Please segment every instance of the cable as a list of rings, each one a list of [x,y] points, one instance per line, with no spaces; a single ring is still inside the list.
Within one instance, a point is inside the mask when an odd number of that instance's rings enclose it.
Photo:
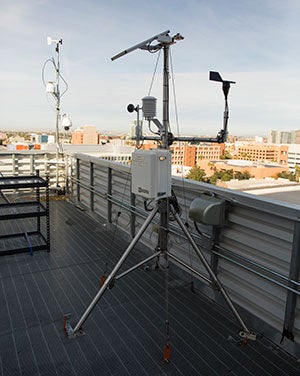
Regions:
[[[167,265],[164,271],[165,275],[165,342],[163,348],[163,355],[162,359],[164,365],[170,362],[171,349],[170,340],[170,336],[169,315],[169,273],[168,258],[167,254],[165,255],[166,259]]]
[[[175,117],[177,132],[177,136],[180,137],[179,122],[178,110],[176,92],[175,83],[175,79],[173,67],[171,49],[170,51],[170,63],[172,82],[173,95],[174,103]],[[188,220],[187,203],[185,191],[185,183],[183,175],[182,178],[182,187],[184,203],[185,210],[186,224],[185,222],[186,227],[189,227]],[[191,269],[190,274],[190,279],[191,277],[190,286],[192,292],[195,293],[194,282],[194,274]],[[189,260],[191,268],[193,268],[193,264],[191,252],[191,247],[189,241],[188,244],[188,250]],[[183,166],[181,163],[181,169],[183,172]],[[179,146],[180,148],[180,144],[179,142]]]
[[[172,58],[171,49],[170,51],[170,60],[171,74],[172,80],[173,96],[174,100],[175,114],[176,125],[177,129],[177,134],[179,138],[180,131],[179,133],[179,127],[178,112],[177,101],[176,97],[175,82],[173,68]]]
[[[45,69],[47,64],[51,62],[53,65],[56,72],[58,68],[57,67],[54,58],[48,58],[44,63],[42,69],[42,81],[45,87],[46,87],[47,83],[45,79]],[[65,85],[65,89],[60,95],[61,98],[66,92],[69,88],[69,86],[67,82],[64,78],[60,72],[58,72],[60,77]]]
[[[156,132],[152,130],[150,124],[151,124],[149,121],[148,127],[149,131],[154,134],[156,135],[160,135],[160,133],[158,132]]]
[[[69,88],[69,87],[66,81],[63,76],[59,73],[59,76],[62,80],[66,86],[65,90],[62,92],[63,93],[59,95],[62,97],[64,95]]]
[[[43,65],[42,70],[42,81],[44,85],[45,86],[46,86],[45,75],[45,68],[47,64],[47,63],[51,62],[54,66],[54,67],[56,71],[56,65],[54,60],[52,57],[50,60],[50,58],[46,60]]]
[[[160,58],[161,52],[161,48],[157,57],[157,58],[154,70],[151,81],[148,93],[148,97],[150,95],[153,85],[155,76],[157,71],[158,63]]]
[[[181,216],[182,212],[182,210],[179,204],[175,193],[173,189],[171,189],[171,197],[169,199],[170,204],[172,205],[176,213],[180,216]],[[175,217],[170,215],[169,216],[170,221],[175,221]]]

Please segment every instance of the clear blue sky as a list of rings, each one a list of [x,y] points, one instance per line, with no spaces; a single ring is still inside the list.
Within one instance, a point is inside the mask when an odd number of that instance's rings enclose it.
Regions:
[[[157,56],[141,50],[137,50],[113,62],[109,59],[115,54],[152,36],[169,29],[171,36],[180,33],[186,38],[171,47],[175,87],[170,87],[171,103],[170,107],[171,129],[177,134],[173,93],[176,93],[180,134],[215,135],[222,125],[224,103],[221,85],[208,80],[208,71],[218,70],[224,78],[238,81],[230,90],[229,99],[230,112],[229,133],[241,135],[266,135],[270,129],[300,129],[300,1],[296,0],[151,0],[130,1],[126,0],[0,0],[0,40],[2,55],[0,62],[0,130],[55,130],[55,112],[48,104],[41,77],[41,72],[44,61],[55,56],[54,45],[48,46],[46,42],[47,35],[64,41],[61,50],[61,72],[69,85],[69,90],[62,98],[62,113],[69,113],[75,127],[87,124],[96,125],[99,131],[126,132],[136,116],[125,111],[128,103],[141,104],[141,100],[148,92]],[[151,95],[156,96],[159,104],[157,117],[161,120],[161,108],[162,90],[161,83],[162,61],[160,61]],[[51,70],[47,70],[47,78],[52,79],[54,75]]]

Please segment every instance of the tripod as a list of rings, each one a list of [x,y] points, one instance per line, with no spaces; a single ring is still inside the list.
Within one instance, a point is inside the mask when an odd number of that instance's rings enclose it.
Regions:
[[[208,273],[211,279],[206,279],[217,287],[242,328],[239,334],[245,340],[251,339],[255,340],[256,336],[250,332],[234,306],[229,296],[213,271],[185,225],[182,221],[178,213],[178,209],[171,198],[171,170],[170,166],[164,172],[168,177],[169,184],[161,198],[156,197],[155,206],[111,272],[106,279],[98,292],[76,325],[73,329],[70,323],[70,315],[65,315],[65,330],[69,338],[75,337],[81,333],[82,326],[107,289],[112,288],[116,280],[117,280],[143,265],[147,262],[160,256],[166,259],[173,258],[176,262],[176,258],[169,253],[168,248],[169,224],[169,214],[172,214]],[[187,138],[173,137],[169,130],[169,46],[184,38],[180,34],[176,34],[172,39],[166,31],[123,51],[112,58],[114,60],[138,48],[154,52],[163,49],[164,55],[163,84],[163,120],[162,125],[155,117],[155,109],[153,97],[148,97],[144,98],[143,110],[145,119],[149,121],[153,121],[158,128],[158,137],[145,137],[141,135],[139,121],[137,123],[137,132],[136,137],[137,143],[141,140],[157,140],[161,141],[162,149],[168,150],[173,141],[200,141],[221,143],[226,141],[228,116],[227,97],[230,85],[234,81],[223,81],[219,74],[212,72],[211,77],[212,80],[223,82],[223,90],[225,82],[226,96],[226,103],[224,117],[224,127],[217,136],[216,138]],[[156,215],[160,214],[160,222],[158,234],[158,242],[155,253],[121,274],[117,274],[127,258]],[[140,110],[139,106],[128,105],[128,111],[131,112]],[[159,44],[151,45],[154,40],[157,40]]]
[[[161,214],[166,209],[170,209],[171,212],[200,260],[208,273],[212,281],[218,288],[232,312],[243,329],[239,334],[243,339],[255,339],[255,335],[251,333],[234,306],[229,296],[210,266],[202,252],[197,245],[189,231],[181,219],[172,202],[168,198],[157,201],[155,206],[127,248],[109,275],[108,275],[100,289],[80,319],[73,330],[69,322],[70,317],[67,314],[65,329],[69,338],[72,338],[81,333],[82,327],[88,317],[107,289],[112,288],[116,280],[121,278],[153,259],[157,258],[161,255],[167,258],[169,256],[172,258],[166,247],[162,248],[158,245],[155,253],[135,265],[129,269],[118,275],[117,274],[120,269],[158,212]],[[166,227],[161,231],[168,231]]]

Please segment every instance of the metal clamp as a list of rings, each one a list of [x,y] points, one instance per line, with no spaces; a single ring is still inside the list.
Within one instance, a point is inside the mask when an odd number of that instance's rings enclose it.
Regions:
[[[240,337],[246,340],[249,340],[256,341],[257,337],[258,336],[254,333],[244,331],[240,331],[239,334]]]
[[[68,314],[70,313],[64,315],[64,323],[63,327],[64,331],[69,339],[73,339],[76,338],[76,333],[75,333],[73,328],[70,323],[71,315],[72,314]]]

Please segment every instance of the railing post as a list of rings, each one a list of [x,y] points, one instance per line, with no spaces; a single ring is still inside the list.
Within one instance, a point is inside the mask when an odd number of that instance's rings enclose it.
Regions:
[[[218,271],[219,257],[214,253],[216,246],[219,242],[220,231],[220,227],[216,226],[213,226],[212,231],[212,236],[211,240],[210,249],[211,253],[210,254],[211,258],[210,261],[211,261],[210,265],[212,270],[216,276],[218,275]],[[212,286],[214,289],[218,289],[218,288],[217,284],[213,281],[212,282]]]
[[[295,222],[294,229],[294,234],[292,248],[291,258],[290,262],[289,281],[288,286],[296,290],[298,286],[294,284],[293,281],[298,282],[299,278],[300,264],[300,222]],[[294,342],[294,336],[293,331],[296,313],[297,299],[297,295],[288,289],[287,294],[284,322],[284,326],[282,335],[282,339],[286,337]]]
[[[34,174],[34,164],[35,166],[34,159],[34,154],[30,154],[30,167],[29,165],[30,170],[30,174]]]
[[[215,247],[219,242],[220,228],[217,226],[213,226],[212,231],[212,235],[210,247],[211,253],[211,267],[215,275],[217,275],[218,269],[219,257],[214,253]]]
[[[46,176],[46,180],[47,184],[46,189],[46,229],[47,239],[46,237],[47,245],[47,249],[49,253],[50,251],[50,214],[49,209],[50,211],[49,204],[49,175],[47,172]]]
[[[69,164],[69,159],[68,155],[65,155],[65,194],[68,194],[70,190],[69,187],[69,175],[70,171]]]
[[[80,202],[80,161],[77,157],[76,162],[76,190],[77,202]]]
[[[39,186],[35,188],[36,190],[36,200],[39,206],[40,202],[40,188]],[[41,230],[41,218],[39,214],[37,217],[37,230],[40,234]],[[36,176],[39,177],[40,175],[39,170],[36,170]],[[38,212],[40,212],[40,206],[37,207]]]
[[[109,166],[108,170],[108,174],[107,189],[108,196],[107,199],[107,214],[108,222],[111,223],[112,223],[112,203],[111,199],[112,195],[112,170]]]
[[[90,162],[90,207],[91,211],[94,211],[94,163],[92,162]]]
[[[12,171],[13,175],[18,175],[18,158],[16,158],[16,154],[14,154],[16,153],[12,154]]]
[[[130,224],[131,236],[134,237],[135,237],[136,221],[135,205],[136,203],[136,195],[132,193],[131,192],[130,201],[131,206],[130,215]]]

